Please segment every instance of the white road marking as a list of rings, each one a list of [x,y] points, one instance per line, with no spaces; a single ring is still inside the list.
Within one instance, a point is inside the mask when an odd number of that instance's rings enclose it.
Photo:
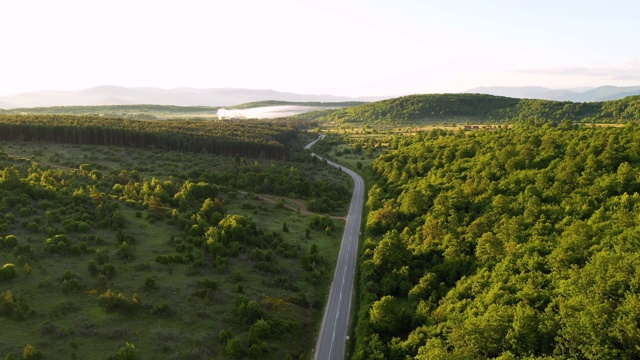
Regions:
[[[314,359],[319,360],[331,360],[344,358],[344,353],[340,354],[338,358],[332,355],[336,337],[338,333],[347,332],[347,328],[352,300],[354,284],[353,281],[355,277],[353,273],[347,273],[347,270],[350,266],[354,272],[355,257],[357,256],[357,249],[352,255],[350,250],[353,240],[357,244],[360,233],[361,216],[358,212],[362,213],[364,184],[362,178],[350,169],[344,168],[334,162],[328,161],[326,163],[340,169],[350,175],[354,180],[354,189],[347,217],[347,222],[343,236],[333,281],[332,282],[327,303],[314,354]],[[325,326],[331,311],[336,311],[329,347],[329,354],[319,354],[327,348],[322,346],[326,343],[329,329]],[[348,302],[345,306],[346,309],[345,322],[338,330],[338,320],[340,316],[343,295],[348,295]],[[350,286],[350,293],[344,294],[345,284],[349,278]],[[335,282],[342,275],[339,294],[335,294],[338,289]],[[341,274],[338,272],[341,261],[344,265],[344,269]],[[332,301],[336,295],[338,296],[337,308]],[[312,155],[321,160],[324,159],[313,152]],[[309,148],[319,140],[319,139],[304,148]],[[340,336],[344,339],[350,339],[345,333],[345,337]],[[343,348],[346,344],[346,340],[342,345]],[[336,349],[341,349],[338,345]]]

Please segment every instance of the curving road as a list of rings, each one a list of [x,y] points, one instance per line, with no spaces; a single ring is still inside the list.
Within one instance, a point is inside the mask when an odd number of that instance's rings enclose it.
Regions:
[[[314,360],[329,360],[344,359],[349,325],[351,305],[353,294],[356,262],[364,197],[364,181],[358,174],[331,161],[327,161],[328,164],[340,169],[352,177],[354,181],[354,188],[334,275],[321,326],[314,354]],[[318,139],[307,145],[304,149],[309,149],[318,141],[325,136],[321,134]],[[322,157],[312,153],[312,155],[323,161]]]

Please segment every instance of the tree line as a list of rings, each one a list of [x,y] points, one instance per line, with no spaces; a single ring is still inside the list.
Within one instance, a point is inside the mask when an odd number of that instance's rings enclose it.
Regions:
[[[238,154],[245,157],[256,158],[285,159],[288,154],[286,144],[297,139],[297,131],[292,125],[249,120],[237,121],[205,121],[183,120],[149,121],[103,118],[91,116],[53,115],[1,115],[0,120],[0,140],[9,141],[39,141],[69,144],[123,146],[194,152],[202,152],[230,156]]]
[[[21,114],[26,113],[30,114],[51,115],[89,115],[110,114],[114,115],[131,114],[173,114],[177,115],[181,114],[186,115],[209,114],[214,113],[221,107],[199,106],[183,106],[165,105],[139,104],[134,105],[99,105],[65,106],[36,107],[28,108],[16,108],[4,111],[9,114]]]

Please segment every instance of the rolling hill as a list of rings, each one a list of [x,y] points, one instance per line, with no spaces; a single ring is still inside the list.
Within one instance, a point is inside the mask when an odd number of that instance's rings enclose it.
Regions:
[[[586,102],[616,100],[624,98],[628,96],[640,95],[640,86],[624,87],[608,86],[604,86],[593,88],[553,89],[542,87],[504,87],[497,86],[493,87],[480,87],[464,91],[467,93],[476,93],[519,98],[563,101]]]
[[[414,95],[369,103],[354,107],[308,113],[298,117],[305,120],[330,121],[341,123],[357,123],[399,125],[458,123],[468,122],[473,123],[517,121],[560,121],[564,120],[581,121],[615,122],[640,119],[640,96],[631,96],[623,99],[601,102],[577,102],[522,99],[480,94],[429,94],[427,95]]]

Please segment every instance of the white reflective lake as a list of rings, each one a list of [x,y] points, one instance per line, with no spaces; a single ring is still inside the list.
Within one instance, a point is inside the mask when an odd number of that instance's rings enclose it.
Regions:
[[[237,118],[248,118],[267,119],[290,116],[306,112],[327,109],[324,107],[291,105],[280,105],[278,106],[259,107],[244,109],[219,109],[217,113],[218,118],[222,119]]]

